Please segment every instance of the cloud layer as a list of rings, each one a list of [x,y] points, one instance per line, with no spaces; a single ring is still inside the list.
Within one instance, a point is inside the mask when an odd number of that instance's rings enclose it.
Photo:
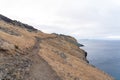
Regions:
[[[111,36],[120,36],[120,23],[119,25],[120,17],[120,1],[118,0],[0,0],[0,10],[1,14],[5,15],[11,18],[16,19],[29,24],[33,25],[37,28],[46,32],[48,32],[53,33],[53,32],[71,35],[74,36],[79,39],[80,38],[108,38]]]

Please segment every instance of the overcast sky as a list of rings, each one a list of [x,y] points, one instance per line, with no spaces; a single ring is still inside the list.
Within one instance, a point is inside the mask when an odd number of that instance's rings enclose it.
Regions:
[[[2,14],[13,19],[16,19],[22,22],[32,25],[36,28],[41,30],[45,32],[52,33],[59,33],[64,34],[71,35],[77,38],[77,39],[82,38],[115,38],[113,39],[119,38],[120,40],[120,0],[0,0],[0,14]]]

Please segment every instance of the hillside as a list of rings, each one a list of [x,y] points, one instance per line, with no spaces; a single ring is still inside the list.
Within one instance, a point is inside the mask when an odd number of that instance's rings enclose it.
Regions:
[[[55,34],[47,34],[28,25],[15,20],[12,20],[2,15],[0,15],[0,80],[112,80],[114,79],[102,71],[90,65],[86,59],[87,53],[83,50],[79,48],[79,44],[80,45],[76,40],[76,39],[70,36]]]

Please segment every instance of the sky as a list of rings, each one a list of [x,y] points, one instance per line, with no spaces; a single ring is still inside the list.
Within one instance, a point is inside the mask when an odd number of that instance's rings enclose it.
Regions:
[[[10,18],[26,23],[31,25],[40,30],[44,32],[51,33],[56,33],[69,35],[73,36],[78,39],[120,39],[120,0],[0,0],[0,14],[2,14]]]

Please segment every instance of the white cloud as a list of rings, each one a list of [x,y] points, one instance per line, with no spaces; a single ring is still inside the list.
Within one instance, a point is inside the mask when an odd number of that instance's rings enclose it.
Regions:
[[[120,40],[120,36],[110,36],[106,37],[106,39],[118,40]]]
[[[94,38],[112,36],[120,35],[120,31],[119,33],[120,27],[119,28],[120,24],[119,25],[120,18],[119,13],[120,15],[120,1],[118,0],[0,0],[0,10],[1,14],[2,14],[9,17],[13,19],[16,19],[29,24],[33,25],[37,28],[42,30],[46,32],[53,32],[66,34],[76,36],[74,37],[79,36],[83,38]]]

